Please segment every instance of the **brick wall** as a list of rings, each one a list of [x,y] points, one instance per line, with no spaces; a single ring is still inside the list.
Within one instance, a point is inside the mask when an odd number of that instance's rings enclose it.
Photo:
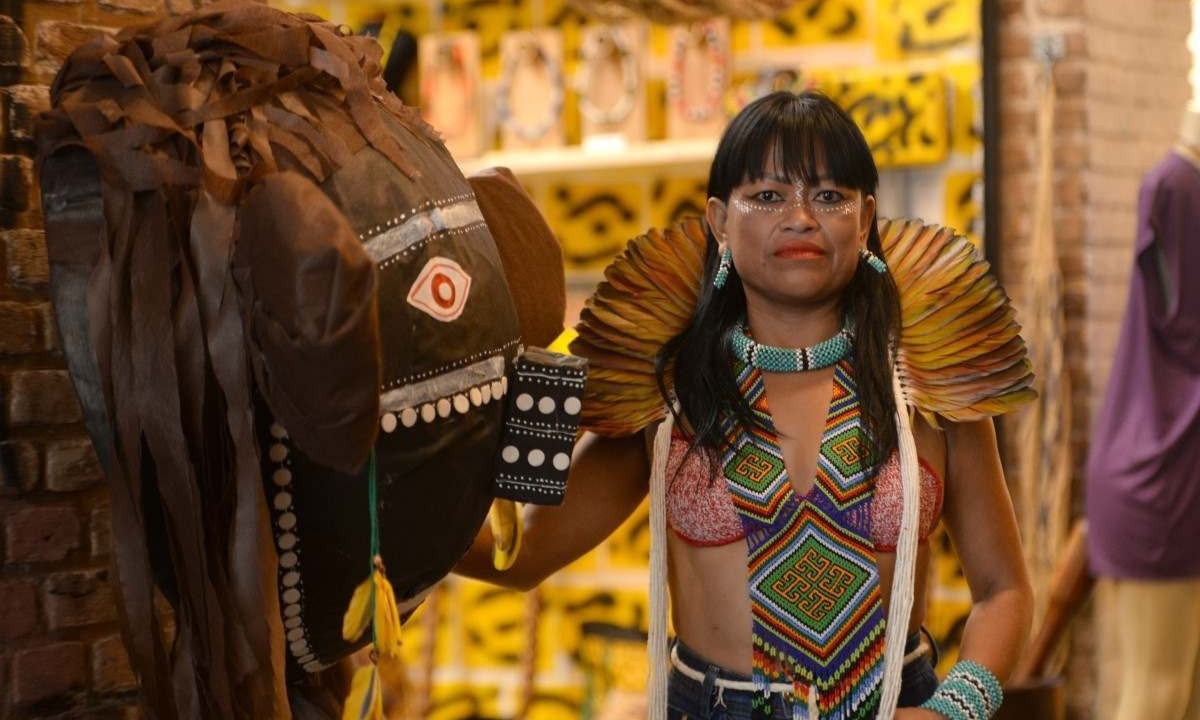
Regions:
[[[1191,23],[1189,3],[1178,0],[1149,0],[1134,6],[1122,0],[998,0],[1001,20],[999,31],[1000,216],[1001,271],[1021,313],[1023,297],[1022,288],[1036,190],[1036,117],[1041,64],[1034,58],[1035,38],[1045,34],[1062,36],[1067,54],[1052,69],[1058,90],[1054,186],[1056,239],[1065,283],[1066,349],[1073,394],[1074,515],[1081,514],[1083,472],[1090,422],[1102,398],[1122,316],[1131,264],[1137,193],[1142,175],[1168,150],[1175,137],[1189,93],[1187,77],[1190,59],[1185,42]],[[1069,718],[1106,720],[1111,712],[1115,678],[1108,662],[1114,619],[1102,604],[1090,603],[1074,626],[1067,669]],[[1007,469],[1017,467],[1010,442],[1005,449]]]
[[[0,719],[43,718],[122,720],[141,716],[135,705],[135,680],[117,630],[107,493],[64,365],[48,293],[49,273],[33,166],[32,118],[48,104],[48,84],[65,56],[81,42],[101,30],[144,21],[174,8],[159,0],[0,0]]]

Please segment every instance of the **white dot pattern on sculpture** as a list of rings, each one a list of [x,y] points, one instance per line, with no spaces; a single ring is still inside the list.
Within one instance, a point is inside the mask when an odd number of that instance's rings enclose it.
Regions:
[[[293,474],[290,465],[287,431],[275,422],[270,429],[270,434],[276,441],[268,449],[268,457],[276,466],[271,472],[272,483],[278,489],[270,499],[276,531],[275,543],[280,552],[278,556],[279,593],[290,652],[298,664],[312,673],[325,667],[313,655],[307,640],[307,631],[303,619],[303,580],[300,568],[299,536],[297,532],[298,518],[294,511]],[[395,417],[389,413],[381,417],[381,424],[387,433],[389,424],[395,429]]]

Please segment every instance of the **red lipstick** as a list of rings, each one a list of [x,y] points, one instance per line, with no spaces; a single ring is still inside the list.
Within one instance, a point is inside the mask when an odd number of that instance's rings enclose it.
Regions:
[[[773,254],[777,257],[788,259],[809,259],[824,256],[826,251],[820,246],[811,242],[800,241],[785,244],[776,249]]]

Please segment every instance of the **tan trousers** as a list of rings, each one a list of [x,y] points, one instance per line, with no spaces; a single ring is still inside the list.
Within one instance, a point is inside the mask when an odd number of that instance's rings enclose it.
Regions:
[[[1116,624],[1116,639],[1119,650],[1120,690],[1114,720],[1200,720],[1200,582],[1199,578],[1176,581],[1146,581],[1115,579],[1100,579],[1112,601],[1112,622]]]

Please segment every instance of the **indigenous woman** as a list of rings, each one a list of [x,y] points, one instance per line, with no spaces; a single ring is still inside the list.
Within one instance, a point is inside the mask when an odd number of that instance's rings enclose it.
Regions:
[[[777,92],[749,104],[726,128],[709,177],[706,223],[692,222],[636,239],[613,264],[583,314],[572,350],[590,361],[584,423],[591,431],[578,443],[565,504],[528,512],[521,556],[505,574],[490,569],[486,530],[457,570],[515,587],[531,587],[599,543],[651,494],[651,718],[987,718],[1001,703],[1001,683],[1016,662],[1030,623],[1031,596],[991,418],[1031,398],[1029,366],[1008,301],[969,242],[947,230],[913,222],[881,225],[875,219],[878,172],[861,131],[844,111],[820,94]],[[951,533],[973,597],[957,664],[939,686],[922,632],[930,551],[926,538],[940,519]],[[668,584],[675,641],[666,646],[662,585]]]

